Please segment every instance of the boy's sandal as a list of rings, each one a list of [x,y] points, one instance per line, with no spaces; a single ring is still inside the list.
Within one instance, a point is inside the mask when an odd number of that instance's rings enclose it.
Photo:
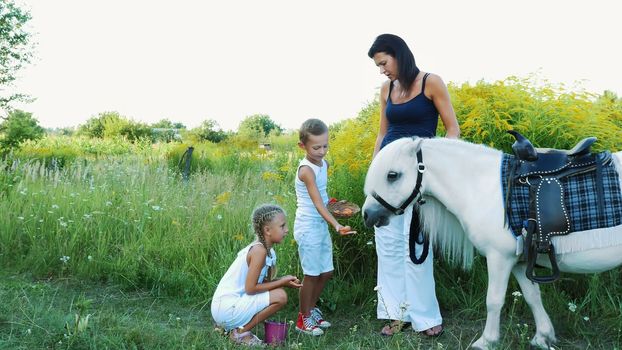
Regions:
[[[437,337],[441,335],[444,331],[444,329],[442,325],[438,325],[420,332],[420,334],[430,337]]]
[[[264,345],[262,341],[256,336],[249,331],[238,333],[237,329],[235,329],[230,332],[230,338],[235,344],[249,346],[256,346],[263,347]]]
[[[411,322],[395,321],[395,320],[390,323],[385,325],[382,329],[380,333],[381,335],[386,336],[391,336],[397,333],[402,331],[411,324],[409,323]]]

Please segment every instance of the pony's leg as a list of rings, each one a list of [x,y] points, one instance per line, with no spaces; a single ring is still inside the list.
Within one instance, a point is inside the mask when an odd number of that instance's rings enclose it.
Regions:
[[[500,313],[503,306],[509,278],[511,270],[517,260],[513,257],[504,256],[496,252],[494,253],[489,253],[487,257],[488,286],[486,299],[487,311],[487,317],[485,327],[482,335],[471,347],[478,349],[488,349],[494,346],[499,339],[500,333]]]
[[[526,263],[516,264],[512,271],[519,284],[524,296],[525,300],[533,313],[536,326],[536,333],[534,337],[531,341],[531,345],[543,348],[549,349],[552,344],[556,342],[555,332],[551,321],[543,306],[540,292],[539,285],[528,280],[525,273],[526,269]]]

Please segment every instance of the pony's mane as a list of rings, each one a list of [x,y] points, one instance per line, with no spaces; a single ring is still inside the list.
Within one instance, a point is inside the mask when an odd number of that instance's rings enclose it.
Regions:
[[[432,246],[438,248],[446,261],[453,265],[460,265],[463,269],[467,270],[471,268],[474,257],[474,248],[467,236],[462,226],[455,215],[448,210],[443,204],[433,197],[425,196],[426,203],[419,207],[420,220],[423,226],[423,230],[428,233]]]
[[[491,154],[499,153],[503,152],[499,150],[488,146],[487,145],[475,143],[460,139],[452,139],[440,137],[436,137],[429,139],[422,139],[419,145],[420,148],[424,142],[429,145],[433,143],[434,147],[444,147],[442,146],[455,147],[464,150],[470,154],[476,154],[480,153],[484,154],[493,153]]]
[[[471,268],[475,253],[474,247],[468,237],[458,218],[439,201],[435,197],[425,196],[426,203],[420,207],[420,218],[423,225],[423,229],[427,232],[434,247],[438,248],[446,261],[453,265],[459,265],[466,270]],[[423,140],[418,147],[422,147],[424,143],[432,147],[442,149],[448,147],[459,152],[463,152],[470,155],[481,154],[500,153],[500,151],[486,146],[458,139],[436,138]]]

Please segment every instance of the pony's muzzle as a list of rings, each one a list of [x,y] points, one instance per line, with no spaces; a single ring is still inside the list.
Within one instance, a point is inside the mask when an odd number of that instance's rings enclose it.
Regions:
[[[387,225],[389,222],[389,215],[386,214],[388,213],[382,206],[377,208],[363,208],[363,216],[364,222],[367,227],[371,227],[374,226],[379,227]]]

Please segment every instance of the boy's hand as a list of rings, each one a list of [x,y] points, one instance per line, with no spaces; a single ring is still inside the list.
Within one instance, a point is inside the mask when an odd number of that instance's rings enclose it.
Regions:
[[[297,277],[290,275],[286,275],[288,276],[284,276],[279,279],[283,283],[283,287],[297,288],[301,288],[303,286],[302,285]]]
[[[335,228],[338,233],[342,236],[350,235],[353,234],[357,233],[357,231],[353,231],[350,226],[343,226],[339,224],[337,224]]]

